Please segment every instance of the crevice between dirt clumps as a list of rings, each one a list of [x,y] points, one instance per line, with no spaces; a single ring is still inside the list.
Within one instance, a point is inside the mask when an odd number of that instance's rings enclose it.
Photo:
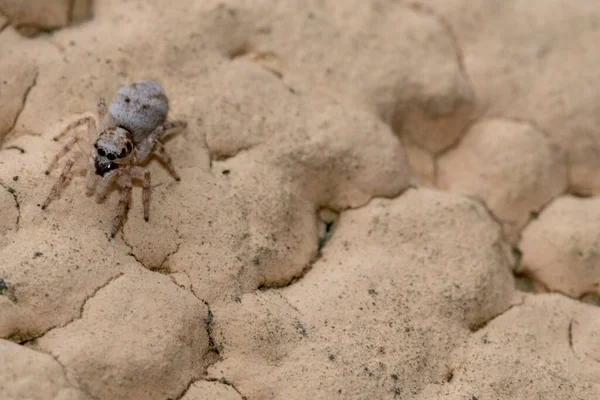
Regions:
[[[538,131],[551,143],[549,134],[540,127],[535,121],[513,117],[489,116],[490,117],[475,118],[465,127],[458,140],[440,153],[433,155],[434,171],[434,183],[435,187],[439,188],[438,178],[439,174],[438,160],[446,154],[456,149],[462,142],[466,135],[473,126],[487,119],[494,119],[527,125]],[[566,180],[567,184],[564,190],[536,209],[531,210],[526,224],[520,229],[519,236],[527,227],[530,223],[538,218],[540,214],[557,199],[567,194],[577,195],[571,191],[570,174],[570,165],[567,152],[563,152],[565,167]],[[489,215],[501,228],[502,240],[510,245],[515,261],[513,266],[513,271],[517,271],[519,267],[521,258],[521,251],[518,247],[518,243],[513,244],[507,239],[503,229],[505,224],[510,224],[510,221],[504,221],[497,217],[484,200],[477,196],[470,196],[466,196],[476,201],[482,205],[487,211]],[[524,271],[518,271],[517,276],[525,276]]]
[[[576,354],[577,354],[574,349],[573,344],[573,325],[574,321],[572,318],[569,322],[568,327],[568,341],[570,349]]]
[[[167,274],[171,273],[171,271],[169,267],[165,267],[165,264],[170,257],[177,253],[180,249],[181,245],[181,241],[179,239],[176,243],[176,247],[175,250],[167,254],[161,262],[158,268],[154,269],[153,270],[153,271],[165,274]]]
[[[145,265],[137,256],[133,250],[133,247],[126,239],[124,234],[121,234],[121,238],[123,242],[129,249],[128,255],[132,257],[136,262],[144,268],[148,270],[153,271]]]
[[[185,388],[177,395],[174,397],[170,397],[166,399],[169,400],[179,400],[184,397],[189,390],[192,385],[196,382],[197,382],[197,379],[193,378],[187,383],[187,384]]]
[[[98,292],[106,287],[117,279],[125,274],[121,272],[107,280],[105,283],[94,289],[93,293],[85,297],[80,307],[78,314],[68,321],[62,324],[52,326],[44,331],[39,333],[30,333],[16,332],[12,335],[8,336],[6,339],[25,346],[26,345],[35,350],[39,350],[37,347],[35,342],[52,330],[63,328],[82,318],[84,313],[84,309],[89,300],[96,296]]]
[[[573,331],[574,325],[578,324],[577,320],[570,318],[567,330],[567,335],[569,347],[572,352],[577,358],[590,360],[596,363],[600,363],[599,359],[588,354],[581,354],[576,351],[574,344],[574,335]]]
[[[513,272],[513,276],[515,280],[515,286],[517,290],[521,292],[535,294],[549,292],[546,286],[541,282],[532,274],[527,271],[523,271],[519,270],[521,257],[522,257],[520,249],[516,249],[519,255],[519,259],[517,260],[517,264]]]
[[[107,280],[105,283],[98,287],[89,295],[85,298],[81,305],[79,310],[79,314],[69,321],[61,325],[55,327],[48,330],[42,335],[40,337],[44,335],[52,330],[66,327],[72,323],[83,318],[84,311],[85,307],[89,301],[99,293],[99,291],[105,288],[116,280],[125,274],[121,272]]]
[[[43,34],[50,35],[60,30],[91,19],[92,18],[93,0],[68,0],[65,12],[64,24],[60,18],[56,21],[56,16],[50,18],[55,21],[46,25],[41,21],[33,21],[29,23],[19,23],[19,21],[11,21],[7,15],[6,18],[9,25],[13,25],[14,29],[21,35],[27,38],[35,38]],[[26,14],[29,10],[25,7],[18,12]]]
[[[479,196],[475,195],[465,195],[465,197],[479,204],[485,210],[488,215],[496,224],[500,230],[500,235],[504,241],[508,242],[503,232],[503,228],[505,224],[511,224],[513,221],[506,221],[501,219],[497,216],[492,211],[487,204],[484,199]]]
[[[473,88],[472,80],[466,69],[464,58],[464,53],[453,27],[446,19],[446,18],[439,14],[432,8],[424,4],[418,3],[408,3],[405,5],[416,12],[425,14],[437,20],[447,33],[453,45],[456,55],[456,60],[459,66],[460,71],[463,73],[469,85]]]
[[[195,379],[190,381],[186,388],[179,395],[174,398],[170,398],[167,400],[179,400],[185,396],[189,390],[192,385],[196,382],[201,381],[213,382],[217,382],[230,387],[238,393],[243,400],[247,400],[247,397],[240,392],[235,385],[225,378],[208,378],[200,380]]]
[[[255,145],[251,145],[243,146],[230,153],[219,153],[212,150],[209,146],[207,141],[205,141],[209,153],[210,161],[210,167],[212,171],[213,162],[220,162],[228,160],[233,158],[237,156],[241,153],[250,151],[257,146]]]
[[[21,114],[25,107],[30,94],[33,89],[37,84],[37,82],[39,75],[39,70],[36,68],[34,72],[34,75],[32,80],[30,84],[26,89],[22,97],[22,106],[18,112],[17,113],[15,117],[11,127],[7,132],[11,132],[15,127]]]
[[[442,150],[432,155],[432,159],[434,164],[434,177],[433,181],[436,187],[438,187],[438,160],[445,155],[457,149],[463,141],[465,137],[474,126],[479,123],[485,120],[487,118],[483,116],[486,113],[483,111],[479,111],[473,117],[462,129],[457,139],[453,143],[446,147]]]
[[[531,281],[533,287],[547,286],[542,282],[538,281],[535,277],[529,274],[529,271],[521,269],[521,260],[523,253],[519,246],[520,243],[516,243],[512,248],[516,261],[513,269],[515,277],[519,277]],[[557,195],[552,198],[536,210],[531,210],[527,219],[527,221],[519,233],[519,242],[522,234],[533,221],[537,220],[547,207],[548,207],[557,199],[568,193],[569,190],[568,185],[564,192]],[[533,294],[536,291],[532,291]]]
[[[323,224],[323,231],[319,233],[318,242],[318,247],[317,254],[319,258],[322,257],[322,252],[327,243],[331,240],[337,223],[340,217],[340,213],[333,210],[329,208],[322,208],[318,211],[317,216],[319,222]]]
[[[21,107],[17,112],[9,128],[4,132],[0,132],[0,146],[4,140],[15,128],[18,122],[20,116],[26,105],[29,95],[33,88],[37,85],[37,81],[39,74],[39,70],[35,67],[33,78],[31,82],[27,87],[23,94],[21,102]]]
[[[75,4],[77,0],[69,0],[68,4],[67,15],[67,25],[71,25],[73,22],[74,10]]]
[[[176,246],[175,250],[167,254],[163,259],[158,267],[153,268],[149,267],[140,259],[138,257],[135,253],[131,244],[130,244],[122,233],[121,238],[123,242],[129,249],[128,255],[134,258],[134,260],[138,263],[144,268],[152,272],[161,273],[159,274],[167,275],[171,273],[170,268],[165,266],[165,264],[169,258],[175,254],[180,250],[181,242],[180,240],[176,241]]]
[[[336,224],[340,217],[341,213],[329,207],[320,207],[316,214],[317,223],[323,224],[323,229],[318,233],[317,240],[317,250],[314,256],[298,274],[292,277],[287,281],[279,283],[269,284],[262,284],[256,289],[261,290],[277,289],[289,286],[297,282],[305,276],[312,268],[314,264],[322,258],[324,248],[334,234]]]
[[[13,188],[6,184],[1,181],[0,182],[0,186],[1,186],[10,194],[11,194],[14,200],[17,211],[16,229],[14,230],[18,231],[20,227],[21,211],[20,204],[17,191]]]
[[[287,88],[290,93],[297,94],[297,91],[286,83],[284,79],[284,74],[280,69],[260,61],[267,60],[282,60],[278,54],[272,51],[266,50],[261,50],[255,45],[247,41],[244,41],[229,51],[227,55],[230,60],[241,59],[254,64],[261,68],[263,70],[271,74],[281,81],[282,84]]]
[[[454,53],[456,63],[460,72],[464,77],[465,82],[472,94],[472,99],[468,101],[474,105],[474,108],[466,123],[462,128],[456,140],[437,152],[432,152],[422,145],[413,136],[409,136],[412,145],[424,151],[432,157],[434,173],[433,180],[437,187],[437,160],[444,154],[457,146],[473,124],[480,120],[482,116],[486,114],[486,110],[480,108],[474,84],[466,67],[464,53],[462,47],[453,27],[444,16],[439,14],[431,7],[425,4],[409,2],[399,4],[417,13],[425,15],[437,21],[450,39]],[[451,114],[457,111],[461,106],[465,104],[465,99],[462,99],[454,108],[450,113]],[[388,124],[393,132],[395,132],[400,138],[404,135],[393,127],[392,124]]]
[[[24,154],[26,152],[25,149],[19,146],[11,145],[12,146],[8,146],[2,149],[0,149],[0,151],[7,150],[16,150],[20,152],[20,154]]]
[[[218,382],[225,385],[229,386],[235,390],[240,396],[243,400],[247,400],[247,397],[243,395],[235,385],[231,382],[225,378],[220,378],[218,379],[214,378],[210,378],[205,380],[212,382]]]
[[[195,291],[191,283],[191,280],[187,271],[181,271],[188,279],[190,283],[190,287],[186,289],[185,285],[178,283],[173,275],[169,275],[172,282],[179,287],[190,292],[195,298],[201,302],[206,306],[208,311],[207,315],[204,319],[205,327],[208,336],[209,342],[209,346],[207,354],[208,365],[204,368],[207,368],[212,365],[221,360],[220,351],[214,340],[212,332],[212,324],[214,319],[214,315],[208,302],[199,296]],[[213,357],[208,356],[211,352],[215,356]]]
[[[64,373],[65,377],[71,386],[82,392],[92,400],[100,400],[99,398],[93,395],[70,376],[68,370],[64,364],[60,360],[56,355],[49,351],[47,352],[41,350],[37,348],[32,349],[41,353],[46,354],[54,359],[60,366]]]
[[[211,366],[222,360],[219,349],[213,337],[212,325],[214,320],[214,315],[208,302],[199,296],[195,291],[192,285],[187,288],[183,285],[177,282],[173,275],[169,275],[172,282],[183,289],[189,291],[197,300],[202,302],[206,306],[208,311],[207,315],[204,319],[205,328],[209,339],[209,347],[207,353],[207,357],[208,363],[205,367],[205,372]],[[172,399],[175,400],[179,400],[186,394],[193,383],[202,380],[213,382],[219,382],[232,387],[244,400],[246,399],[232,383],[225,378],[215,379],[217,378],[205,378],[207,379],[192,378],[183,391],[177,396]],[[188,279],[191,283],[190,275],[185,271],[181,271]],[[211,361],[210,353],[213,353],[214,357]]]
[[[516,303],[511,304],[510,306],[503,311],[495,315],[486,321],[484,321],[480,323],[475,325],[471,325],[469,328],[473,334],[474,333],[477,332],[482,329],[486,327],[489,323],[495,319],[500,317],[513,309],[513,308],[522,306],[525,302],[525,296],[521,296],[520,301]]]
[[[459,139],[438,153],[432,155],[432,158],[434,166],[434,172],[433,181],[435,186],[439,187],[438,179],[439,175],[438,161],[442,157],[458,148],[463,141],[465,137],[474,126],[486,120],[498,120],[528,125],[535,130],[539,131],[551,145],[550,135],[538,125],[535,121],[513,117],[508,117],[489,115],[487,115],[487,109],[479,109],[474,117],[470,120],[468,124],[464,126],[459,136]],[[567,152],[564,152],[566,169],[567,187],[565,193],[568,193],[571,186],[570,179],[570,165]]]
[[[94,396],[82,387],[79,383],[74,381],[69,374],[67,368],[62,363],[58,357],[50,351],[45,351],[36,345],[36,341],[52,330],[65,327],[70,324],[82,318],[83,317],[84,309],[89,300],[96,296],[98,292],[106,287],[117,279],[124,275],[124,273],[119,273],[119,274],[111,278],[102,285],[96,288],[93,293],[86,297],[81,305],[79,315],[64,324],[55,326],[48,329],[44,332],[34,337],[31,337],[24,341],[19,342],[19,344],[27,346],[29,349],[51,356],[61,367],[67,380],[71,385],[73,387],[81,391],[91,399],[98,400],[98,398]]]
[[[80,315],[72,321],[66,324],[65,325],[65,326],[74,321],[82,318],[83,316],[85,307],[90,300],[97,295],[97,293],[101,290],[105,288],[116,280],[125,275],[125,273],[121,272],[107,280],[104,284],[96,288],[93,293],[85,298],[80,308]]]
[[[516,245],[511,243],[507,238],[504,232],[504,224],[510,222],[502,220],[496,216],[483,199],[478,196],[471,196],[467,195],[466,198],[477,203],[483,208],[490,219],[492,219],[497,226],[499,230],[499,235],[500,237],[498,243],[507,249],[510,249],[512,256],[512,260],[510,259],[506,260],[510,263],[511,271],[513,274],[520,262],[521,256],[521,252]]]
[[[411,189],[419,190],[418,186],[411,184],[401,190],[396,195],[388,196],[373,196],[361,206],[344,208],[345,209],[336,209],[332,207],[323,206],[318,209],[316,216],[318,222],[324,224],[324,228],[323,232],[319,232],[317,239],[317,251],[315,255],[299,273],[291,278],[287,281],[279,284],[261,284],[256,290],[262,290],[277,289],[289,286],[297,282],[305,276],[312,268],[314,264],[322,258],[324,248],[333,236],[338,222],[343,212],[358,210],[368,206],[373,200],[380,199],[393,200],[398,198]]]
[[[503,229],[505,223],[509,223],[498,218],[488,206],[484,200],[477,196],[465,196],[470,199],[477,202],[484,208],[491,219],[499,226],[500,230],[501,240],[505,245],[509,246],[515,262],[511,266],[513,275],[531,280],[534,278],[527,275],[526,271],[520,271],[519,269],[522,256],[522,252],[517,243],[513,243],[507,239]],[[564,194],[559,194],[551,199],[537,210],[531,211],[527,223],[520,229],[519,237],[524,230],[524,229],[543,212],[543,210],[558,198]]]
[[[9,26],[9,22],[7,18],[3,23],[0,23],[0,34]]]

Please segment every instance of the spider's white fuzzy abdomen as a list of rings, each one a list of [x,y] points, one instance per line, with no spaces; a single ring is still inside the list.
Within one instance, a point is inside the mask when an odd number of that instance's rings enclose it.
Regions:
[[[108,108],[108,112],[115,125],[123,127],[129,131],[133,136],[133,142],[138,143],[151,133],[155,128],[165,122],[169,110],[168,100],[165,92],[161,85],[154,81],[140,81],[130,85],[121,87],[115,95]]]

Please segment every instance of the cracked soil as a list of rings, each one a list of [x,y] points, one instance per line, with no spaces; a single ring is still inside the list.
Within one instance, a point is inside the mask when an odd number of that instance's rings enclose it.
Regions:
[[[507,2],[484,0],[183,0],[178,2],[159,0],[0,0],[0,400],[209,399],[448,399],[600,399],[600,203],[595,197],[600,191],[600,51],[600,3],[593,0],[518,0]],[[169,96],[171,119],[186,119],[186,131],[162,139],[182,180],[177,183],[156,159],[148,163],[152,178],[150,221],[143,220],[140,188],[134,188],[133,202],[123,230],[111,241],[107,232],[118,200],[118,188],[101,204],[85,196],[81,165],[77,165],[63,193],[45,211],[39,207],[58,175],[43,172],[62,144],[51,140],[67,124],[94,111],[98,96],[111,97],[118,87],[143,79],[158,79]]]

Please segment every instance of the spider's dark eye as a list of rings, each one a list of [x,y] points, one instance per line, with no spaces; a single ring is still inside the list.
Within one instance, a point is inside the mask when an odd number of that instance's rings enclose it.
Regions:
[[[113,153],[108,153],[106,157],[110,160],[112,161],[116,159],[116,155]]]
[[[98,151],[98,155],[102,157],[106,156],[106,154],[104,150],[105,149],[99,148],[98,147],[97,153]]]
[[[125,147],[123,150],[122,148],[122,150],[118,156],[118,158],[122,158],[126,156],[127,154]]]

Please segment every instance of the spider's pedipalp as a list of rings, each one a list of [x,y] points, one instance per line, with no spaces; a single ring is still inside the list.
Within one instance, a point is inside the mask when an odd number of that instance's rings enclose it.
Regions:
[[[124,170],[118,169],[109,172],[102,177],[96,181],[95,192],[95,200],[99,203],[105,199],[107,195],[108,191],[112,185],[122,174]]]

